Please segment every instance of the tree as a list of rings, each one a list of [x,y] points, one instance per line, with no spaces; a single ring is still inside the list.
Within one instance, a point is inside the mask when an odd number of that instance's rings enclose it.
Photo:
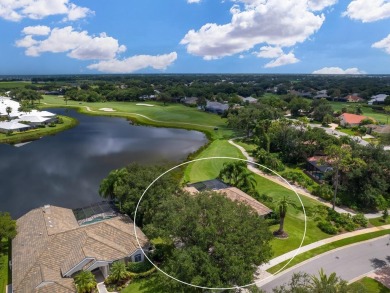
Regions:
[[[389,215],[388,211],[388,207],[386,206],[383,211],[382,216],[383,220],[386,221],[388,219]]]
[[[16,221],[12,219],[9,213],[4,212],[0,212],[0,246],[1,244],[1,240],[4,239],[9,240],[14,238],[15,237],[17,233],[16,228]]]
[[[294,273],[289,283],[283,285],[279,287],[274,288],[273,291],[275,293],[369,293],[369,290],[364,287],[363,285],[354,283],[350,285],[344,280],[339,277],[333,272],[328,276],[324,273],[323,269],[321,269],[318,276],[314,275],[310,275],[302,272]]]
[[[166,255],[162,267],[165,272],[183,281],[201,286],[214,287],[229,287],[251,283],[257,266],[269,260],[272,254],[270,243],[272,236],[265,221],[250,207],[242,203],[234,202],[217,192],[201,192],[194,195],[186,193],[181,193],[166,200],[156,212],[151,224],[146,226],[144,230],[149,238],[160,237],[175,244],[176,248],[171,251],[170,255]],[[162,292],[192,292],[193,289],[162,277],[161,281],[166,290]],[[199,293],[199,289],[194,291]]]
[[[390,109],[390,106],[386,106],[383,108],[385,112],[387,115],[387,124],[389,124]],[[386,99],[389,99],[390,95],[389,97]]]
[[[134,163],[122,169],[112,171],[107,178],[102,180],[99,190],[100,195],[104,197],[117,200],[120,204],[121,211],[129,215],[141,227],[150,221],[154,213],[159,207],[160,202],[166,197],[174,193],[179,184],[178,178],[174,177],[174,172],[170,172],[154,183],[145,195],[140,204],[137,214],[137,219],[134,219],[135,215],[135,209],[141,196],[148,186],[160,175],[167,170],[163,167],[157,166],[144,166]]]
[[[206,98],[202,97],[198,97],[197,102],[197,106],[201,108],[203,111],[207,105],[207,101]]]
[[[96,288],[97,283],[96,282],[95,276],[89,271],[81,271],[81,272],[77,274],[74,278],[74,280],[77,290],[78,293],[87,293],[92,292],[92,290]]]
[[[303,98],[299,97],[294,97],[290,102],[288,106],[291,112],[291,115],[295,117],[300,115],[302,111],[306,111],[310,109],[309,101]]]
[[[243,107],[245,108],[241,108],[235,113],[229,113],[227,117],[227,122],[228,126],[238,130],[241,130],[245,131],[246,136],[249,137],[251,133],[251,130],[255,127],[256,123],[259,118],[260,114],[260,112],[257,108],[251,107]]]
[[[329,102],[325,99],[316,99],[318,100],[313,100],[312,104],[313,118],[317,121],[322,122],[324,118],[327,114],[332,115],[333,113],[333,109]]]
[[[256,182],[251,173],[248,171],[246,162],[241,161],[239,162],[225,163],[218,176],[220,178],[225,182],[245,191],[248,191],[252,189],[256,186]]]
[[[326,162],[319,162],[329,164],[333,168],[332,173],[332,181],[334,188],[333,198],[332,203],[332,209],[335,210],[338,189],[340,182],[340,172],[348,172],[351,168],[355,168],[359,166],[363,166],[365,165],[364,161],[358,158],[353,158],[351,154],[351,147],[348,145],[339,146],[335,145],[332,145],[325,149],[325,153],[327,156]]]
[[[293,208],[298,209],[298,207],[293,200],[292,200],[285,196],[282,196],[284,197],[280,199],[275,202],[276,207],[279,214],[280,220],[280,222],[279,229],[273,233],[276,236],[283,237],[287,237],[288,235],[284,230],[284,224],[285,218],[287,214],[288,208],[290,206],[295,207]]]
[[[8,118],[9,119],[10,119],[10,115],[12,112],[12,108],[9,106],[6,107],[6,111]]]
[[[110,280],[114,282],[117,282],[125,279],[129,276],[129,272],[127,271],[125,263],[121,261],[117,261],[113,263],[110,270]]]

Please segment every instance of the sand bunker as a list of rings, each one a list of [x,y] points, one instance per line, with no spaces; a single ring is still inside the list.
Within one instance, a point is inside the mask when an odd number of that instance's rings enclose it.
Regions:
[[[111,108],[100,108],[99,110],[107,112],[115,112],[115,110]]]
[[[155,105],[147,104],[138,103],[135,105],[142,106],[147,106],[152,107]]]

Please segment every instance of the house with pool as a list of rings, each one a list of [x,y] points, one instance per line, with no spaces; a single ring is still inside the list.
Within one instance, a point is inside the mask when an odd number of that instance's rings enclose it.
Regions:
[[[120,260],[127,262],[139,262],[144,261],[144,255],[136,240],[134,228],[136,228],[139,242],[144,251],[149,251],[149,241],[143,233],[128,216],[119,214],[109,202],[103,202],[88,207],[75,210],[47,205],[30,211],[17,220],[17,235],[12,242],[12,292],[18,293],[31,292],[37,293],[52,292],[72,293],[76,291],[73,278],[79,271],[91,271],[97,276],[106,278],[109,274],[111,263]]]

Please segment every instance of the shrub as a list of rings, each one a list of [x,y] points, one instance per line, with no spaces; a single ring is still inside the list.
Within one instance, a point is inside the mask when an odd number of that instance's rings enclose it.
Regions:
[[[151,263],[145,258],[145,261],[143,262],[129,262],[127,265],[127,270],[132,273],[141,273],[145,272],[149,270],[153,267],[153,264]]]
[[[332,190],[330,186],[326,184],[316,186],[313,190],[313,193],[314,195],[324,199],[327,200],[333,199],[332,198],[333,194]]]
[[[323,232],[328,234],[333,235],[337,234],[338,230],[337,228],[330,223],[328,222],[322,221],[324,222],[319,222],[317,225],[319,229],[323,231]]]
[[[130,273],[131,278],[134,280],[139,279],[146,278],[148,277],[156,271],[156,268],[154,267],[149,270],[148,271],[136,274],[134,273]]]
[[[353,222],[357,224],[362,227],[367,227],[368,223],[368,219],[366,218],[365,218],[364,214],[360,213],[352,217]]]
[[[265,216],[266,223],[270,226],[275,225],[280,223],[280,218],[279,213],[271,212],[271,213]]]

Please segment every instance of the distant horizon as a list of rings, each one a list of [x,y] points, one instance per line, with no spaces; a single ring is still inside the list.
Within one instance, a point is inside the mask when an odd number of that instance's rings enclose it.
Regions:
[[[207,0],[173,0],[168,4],[163,1],[146,0],[135,2],[117,0],[115,4],[99,1],[87,2],[79,0],[49,0],[32,0],[18,1],[0,0],[0,23],[2,30],[0,41],[1,54],[0,61],[0,75],[68,75],[113,74],[311,74],[390,75],[390,3],[386,1],[356,0],[339,1],[335,0],[229,0],[225,1]]]

